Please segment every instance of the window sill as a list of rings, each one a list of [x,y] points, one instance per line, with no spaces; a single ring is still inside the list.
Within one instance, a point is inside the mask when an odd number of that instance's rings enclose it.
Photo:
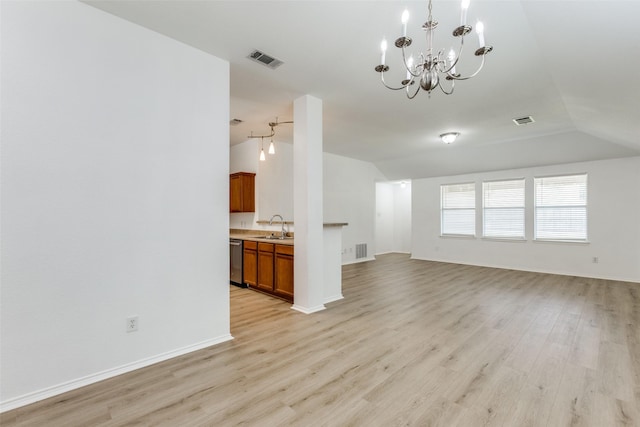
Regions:
[[[524,238],[520,237],[509,238],[511,237],[482,237],[481,239],[484,241],[508,242],[522,243],[526,243],[528,241]]]
[[[590,241],[586,240],[572,240],[552,239],[534,239],[533,242],[536,243],[541,243],[562,244],[569,244],[582,245],[586,245],[590,244]]]
[[[469,235],[449,234],[442,234],[438,237],[443,238],[463,239],[468,239],[475,240],[477,236],[473,235]]]

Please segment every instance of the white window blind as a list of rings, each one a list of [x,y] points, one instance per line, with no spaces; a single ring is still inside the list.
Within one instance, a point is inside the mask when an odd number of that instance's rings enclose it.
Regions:
[[[464,235],[475,236],[475,183],[464,183],[462,184],[441,185],[441,235]]]
[[[535,178],[535,238],[550,240],[587,240],[587,174],[577,175]]]
[[[508,238],[515,239],[520,238],[524,239],[525,235],[525,179],[512,180],[485,182],[483,184],[483,237]]]

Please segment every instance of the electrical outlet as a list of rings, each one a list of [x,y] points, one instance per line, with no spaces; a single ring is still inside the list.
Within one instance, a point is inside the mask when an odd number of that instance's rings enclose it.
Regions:
[[[126,332],[134,332],[138,330],[138,326],[139,322],[138,316],[131,316],[133,317],[128,317],[126,320]]]

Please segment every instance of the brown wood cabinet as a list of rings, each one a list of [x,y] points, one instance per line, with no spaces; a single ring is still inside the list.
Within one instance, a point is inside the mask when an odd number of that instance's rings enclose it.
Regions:
[[[290,245],[282,245],[278,244],[249,241],[244,241],[244,254],[243,267],[244,281],[252,289],[267,293],[280,298],[292,303],[294,299],[294,247]]]
[[[257,254],[257,242],[249,241],[244,241],[243,260],[243,277],[244,283],[254,287],[257,285],[257,273],[258,269]]]
[[[241,172],[230,174],[230,212],[255,212],[255,173]]]
[[[273,292],[274,286],[274,265],[275,245],[270,243],[258,243],[258,279],[256,287],[259,289],[269,292]]]
[[[289,301],[293,301],[294,295],[294,290],[293,286],[294,280],[294,247],[286,245],[276,245],[275,250],[275,271],[274,292],[279,296],[283,297]]]

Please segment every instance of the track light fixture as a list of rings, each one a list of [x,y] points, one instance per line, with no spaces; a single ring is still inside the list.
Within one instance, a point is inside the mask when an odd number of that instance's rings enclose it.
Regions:
[[[278,122],[277,117],[275,122],[269,122],[268,124],[271,129],[270,135],[253,135],[253,131],[248,138],[261,138],[261,142],[262,142],[261,146],[260,161],[265,161],[266,159],[263,146],[264,142],[264,138],[270,138],[270,143],[268,149],[268,154],[275,154],[275,148],[273,140],[273,136],[275,135],[275,127],[282,124],[293,124],[293,121],[288,121]]]

